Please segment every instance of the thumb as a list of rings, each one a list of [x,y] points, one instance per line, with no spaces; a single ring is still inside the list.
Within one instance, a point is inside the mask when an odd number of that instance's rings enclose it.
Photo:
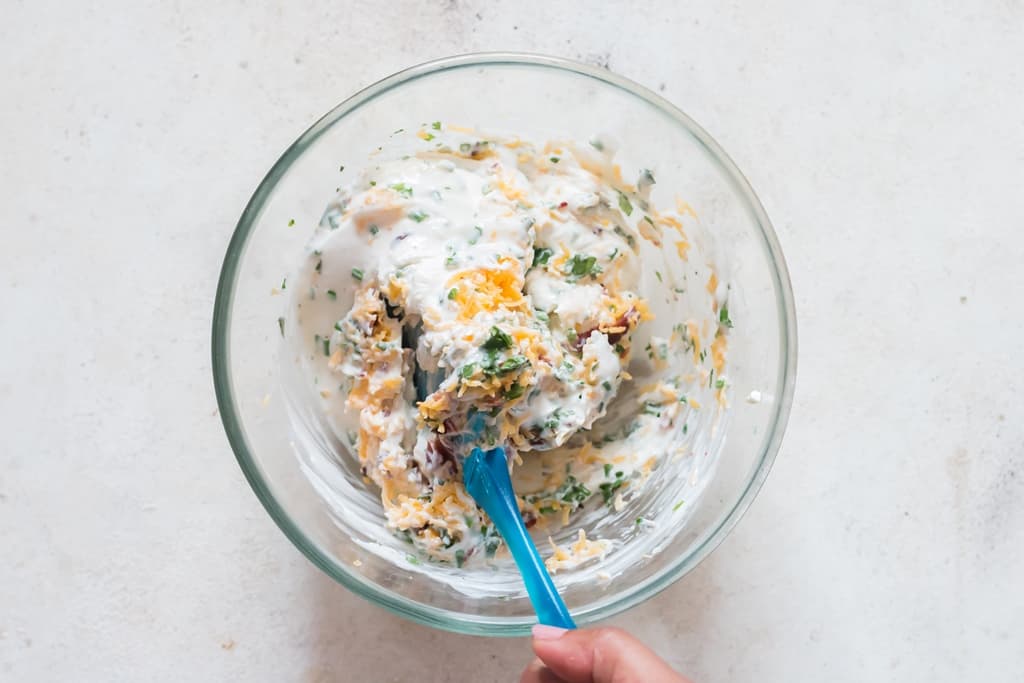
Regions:
[[[623,630],[616,628],[599,628],[568,631],[548,626],[537,625],[533,629],[533,650],[540,660],[555,674],[567,683],[689,683],[686,679],[674,671],[652,651]]]

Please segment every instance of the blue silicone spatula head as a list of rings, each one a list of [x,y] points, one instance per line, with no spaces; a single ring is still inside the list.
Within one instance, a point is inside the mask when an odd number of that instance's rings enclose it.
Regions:
[[[505,451],[499,447],[485,451],[475,447],[463,463],[464,486],[476,502],[488,515],[506,543],[523,577],[526,589],[541,624],[574,630],[575,625],[538,552],[528,533],[519,511],[513,491]]]
[[[518,509],[509,473],[506,455],[503,448],[499,447],[485,451],[475,447],[463,463],[464,486],[476,502],[488,515],[507,545],[523,577],[526,589],[541,624],[571,629],[576,627],[543,562],[527,531]],[[444,376],[440,371],[428,372],[415,363],[413,379],[418,401],[422,401],[442,383]],[[403,345],[416,353],[423,330],[420,325],[403,329]],[[478,412],[469,422],[469,431],[472,439],[478,439],[484,427],[482,416]]]

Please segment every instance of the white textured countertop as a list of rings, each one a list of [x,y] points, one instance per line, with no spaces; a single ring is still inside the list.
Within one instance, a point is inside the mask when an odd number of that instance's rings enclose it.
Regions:
[[[771,477],[745,519],[709,560],[669,590],[613,621],[635,632],[697,681],[1019,681],[1024,675],[1024,106],[1024,8],[1018,3],[707,3],[688,9],[670,1],[603,9],[604,3],[388,2],[371,11],[365,3],[310,2],[305,9],[259,8],[236,2],[8,2],[0,22],[0,290],[7,304],[0,345],[0,681],[513,681],[529,656],[527,641],[462,638],[406,622],[344,591],[310,565],[273,524],[245,483],[222,433],[210,379],[209,330],[218,267],[239,212],[265,171],[300,131],[352,91],[402,67],[451,53],[501,49],[545,52],[598,63],[660,91],[704,125],[745,171],[773,219],[791,268],[800,325],[799,379],[789,432]]]

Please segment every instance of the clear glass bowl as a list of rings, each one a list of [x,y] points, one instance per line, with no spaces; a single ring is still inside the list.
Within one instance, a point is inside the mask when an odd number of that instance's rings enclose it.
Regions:
[[[230,443],[252,488],[281,529],[312,562],[348,589],[407,618],[439,628],[478,635],[523,635],[535,619],[524,594],[473,598],[404,564],[367,553],[338,524],[317,488],[318,478],[296,453],[295,416],[285,399],[287,377],[282,377],[277,319],[283,308],[283,297],[270,295],[282,276],[301,260],[309,231],[287,227],[291,219],[301,226],[314,226],[340,180],[339,166],[364,164],[368,152],[398,128],[439,120],[520,133],[540,140],[557,133],[584,139],[599,133],[617,140],[620,150],[657,170],[659,187],[679,188],[728,261],[731,279],[730,314],[736,326],[730,338],[728,374],[731,387],[731,401],[715,473],[684,523],[670,530],[656,549],[608,582],[571,582],[563,588],[566,601],[580,625],[600,620],[648,599],[691,570],[719,544],[749,506],[768,473],[781,441],[793,395],[796,363],[795,309],[787,271],[775,234],[756,195],[728,156],[696,123],[655,93],[607,71],[562,59],[521,54],[477,54],[434,61],[395,74],[350,97],[301,135],[269,171],[243,212],[227,250],[219,282],[213,320],[213,369],[219,408]]]

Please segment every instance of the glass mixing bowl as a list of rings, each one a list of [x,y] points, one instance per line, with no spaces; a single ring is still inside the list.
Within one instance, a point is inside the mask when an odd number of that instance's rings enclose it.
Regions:
[[[437,120],[508,131],[541,140],[560,134],[584,141],[597,133],[617,141],[620,152],[656,170],[658,185],[685,197],[728,265],[730,281],[729,310],[735,326],[730,337],[728,367],[730,406],[712,443],[719,456],[699,501],[692,501],[682,522],[662,529],[655,545],[620,567],[611,581],[572,581],[560,574],[556,579],[579,625],[595,622],[648,599],[691,570],[719,544],[749,506],[768,473],[783,436],[794,389],[796,358],[795,312],[788,275],[777,238],[757,197],[729,157],[695,122],[655,93],[604,70],[557,58],[518,54],[478,54],[441,59],[397,73],[348,98],[301,135],[266,175],[243,212],[227,251],[219,281],[213,320],[213,369],[219,408],[229,441],[252,488],[281,529],[313,563],[348,589],[407,618],[439,628],[479,635],[523,635],[536,620],[523,590],[472,596],[437,576],[445,567],[425,571],[408,563],[404,554],[381,555],[366,552],[365,538],[340,521],[328,500],[342,487],[358,496],[365,524],[383,524],[365,503],[374,497],[347,458],[333,454],[330,436],[316,429],[315,408],[288,400],[293,374],[281,360],[283,346],[277,325],[285,299],[270,292],[302,258],[310,230],[296,226],[314,226],[341,180],[339,165],[357,167],[396,129]],[[506,565],[503,581],[509,582],[514,568]]]

